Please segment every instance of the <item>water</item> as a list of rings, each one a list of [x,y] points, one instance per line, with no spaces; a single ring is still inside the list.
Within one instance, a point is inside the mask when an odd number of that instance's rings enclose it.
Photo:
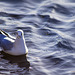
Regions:
[[[2,29],[6,31],[12,35],[15,36],[15,34],[13,34],[17,29],[21,29],[24,31],[25,35],[25,37],[28,49],[29,49],[29,52],[27,56],[27,60],[30,62],[30,66],[29,69],[25,69],[24,67],[19,67],[17,63],[10,63],[9,60],[8,60],[1,58],[4,55],[0,54],[0,74],[7,75],[75,75],[75,37],[74,39],[75,35],[75,0],[0,0],[0,29]]]

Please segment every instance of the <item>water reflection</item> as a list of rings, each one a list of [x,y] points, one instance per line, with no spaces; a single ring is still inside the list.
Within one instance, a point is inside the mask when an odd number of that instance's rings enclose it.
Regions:
[[[26,55],[23,55],[15,56],[7,54],[2,51],[1,53],[3,56],[1,58],[8,60],[11,64],[16,63],[19,67],[23,68],[21,67],[29,68],[30,64],[30,63],[27,59]]]

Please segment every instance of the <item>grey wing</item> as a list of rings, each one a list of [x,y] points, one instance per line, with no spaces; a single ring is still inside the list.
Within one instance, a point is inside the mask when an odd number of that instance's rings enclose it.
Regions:
[[[17,39],[15,37],[10,35],[4,31],[0,29],[0,34],[2,34],[14,40]]]
[[[13,46],[14,42],[11,41],[6,39],[3,39],[1,42],[1,47],[5,50],[11,50],[11,49]]]

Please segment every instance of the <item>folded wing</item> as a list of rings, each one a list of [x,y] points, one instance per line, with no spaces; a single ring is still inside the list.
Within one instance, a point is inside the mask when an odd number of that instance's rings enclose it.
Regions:
[[[14,40],[13,40],[9,38],[7,39],[0,40],[1,42],[1,46],[3,49],[4,50],[11,50],[13,46]]]
[[[14,40],[15,42],[15,38],[14,38],[2,30],[0,28],[0,47],[4,49],[2,50],[10,50],[13,46]]]

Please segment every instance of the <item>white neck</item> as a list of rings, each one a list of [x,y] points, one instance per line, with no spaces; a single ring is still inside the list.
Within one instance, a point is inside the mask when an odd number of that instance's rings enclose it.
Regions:
[[[19,55],[24,54],[26,54],[28,51],[25,41],[24,36],[22,36],[22,37],[18,39],[17,37],[14,44],[14,46],[16,54],[21,54]]]

